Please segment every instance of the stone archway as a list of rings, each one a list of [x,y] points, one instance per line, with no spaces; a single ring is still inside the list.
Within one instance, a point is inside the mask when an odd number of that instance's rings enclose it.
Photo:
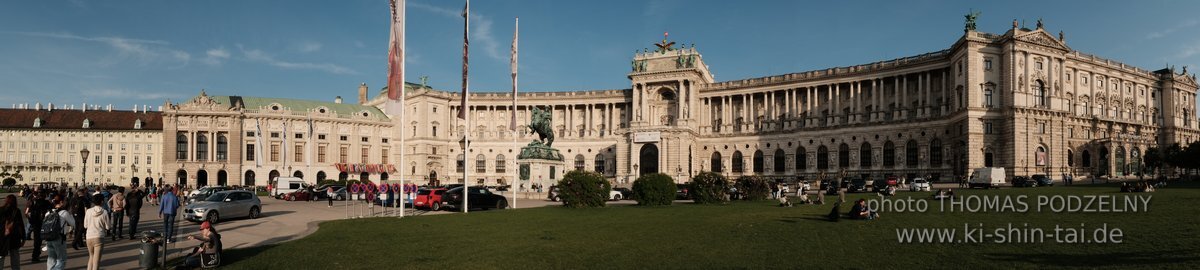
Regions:
[[[255,184],[255,172],[252,170],[247,170],[244,175],[243,184],[243,185],[248,186],[254,186]]]
[[[176,175],[177,179],[177,184],[182,186],[186,186],[187,184],[188,173],[184,170],[180,169],[182,170],[178,170]]]
[[[197,172],[196,179],[196,183],[195,187],[197,188],[205,186],[208,184],[208,174],[206,170],[200,170]]]
[[[228,175],[226,171],[224,170],[219,170],[217,174],[217,186],[228,186]]]
[[[646,144],[640,149],[639,160],[639,176],[652,173],[659,173],[659,148],[654,144]]]

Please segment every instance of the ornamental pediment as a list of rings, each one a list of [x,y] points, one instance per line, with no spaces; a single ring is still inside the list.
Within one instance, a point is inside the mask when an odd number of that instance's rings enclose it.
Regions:
[[[1044,31],[1039,29],[1034,31],[1017,35],[1013,38],[1016,40],[1031,43],[1042,46],[1065,51],[1071,51],[1071,49],[1064,43]]]

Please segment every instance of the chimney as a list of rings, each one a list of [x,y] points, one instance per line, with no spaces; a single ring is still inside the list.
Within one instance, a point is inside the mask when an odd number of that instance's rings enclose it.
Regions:
[[[106,107],[106,111],[111,112],[112,112],[112,105],[110,104],[109,103]]]
[[[146,113],[148,109],[148,105],[142,105],[142,112],[145,113]]]
[[[47,110],[49,111],[53,111],[54,107],[52,103],[48,103],[47,108],[48,106]]]
[[[341,96],[336,96],[334,102],[334,103],[338,104],[342,104],[343,101]],[[360,95],[360,104],[362,104],[362,100]]]
[[[367,102],[368,88],[364,81],[363,83],[360,83],[360,85],[358,89],[358,103],[361,105],[365,105]]]
[[[162,111],[163,107],[162,106],[158,106],[157,109],[157,111]]]

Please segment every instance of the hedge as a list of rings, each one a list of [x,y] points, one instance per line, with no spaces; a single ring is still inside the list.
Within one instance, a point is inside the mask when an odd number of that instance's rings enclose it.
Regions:
[[[703,172],[693,177],[690,185],[689,194],[695,203],[700,204],[722,203],[728,201],[727,195],[730,185],[728,180],[722,175],[711,172]]]
[[[611,189],[611,185],[600,173],[588,171],[576,170],[567,173],[557,184],[559,194],[559,198],[563,201],[565,206],[575,208],[604,207]]]
[[[676,187],[674,181],[670,176],[664,174],[657,173],[644,175],[635,180],[632,188],[634,195],[633,197],[637,200],[638,205],[648,206],[665,205],[669,205],[673,202],[676,192]]]
[[[744,195],[741,197],[746,200],[765,200],[769,198],[771,191],[770,183],[764,178],[757,176],[743,176],[738,179],[736,185],[739,192]]]

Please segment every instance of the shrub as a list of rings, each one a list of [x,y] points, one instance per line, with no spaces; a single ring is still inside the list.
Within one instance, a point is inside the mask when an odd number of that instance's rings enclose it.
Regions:
[[[575,208],[598,207],[604,207],[611,189],[611,185],[600,173],[578,170],[567,172],[557,185],[559,196],[566,206]]]
[[[716,203],[721,203],[727,201],[727,194],[730,186],[728,180],[722,175],[711,172],[704,172],[693,177],[690,185],[689,194],[695,202],[699,204]]]
[[[766,179],[756,176],[743,176],[738,179],[736,185],[739,192],[744,196],[741,197],[747,200],[766,200],[769,196],[771,192],[770,185]]]
[[[633,184],[633,197],[637,200],[639,205],[649,206],[660,205],[670,205],[674,199],[676,191],[676,187],[673,180],[670,176],[663,174],[656,173],[640,176]]]
[[[15,185],[17,181],[16,179],[12,178],[7,178],[3,180],[3,186],[5,186],[10,187]]]

